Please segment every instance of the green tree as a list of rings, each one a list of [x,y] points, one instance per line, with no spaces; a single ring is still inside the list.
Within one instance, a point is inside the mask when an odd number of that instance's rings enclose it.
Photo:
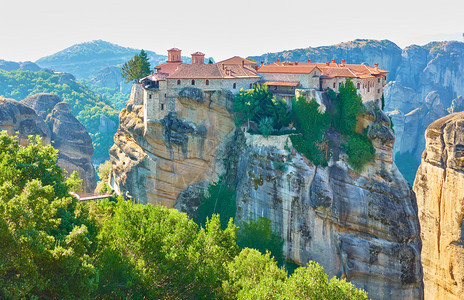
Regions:
[[[139,82],[140,79],[150,74],[150,64],[146,53],[143,49],[139,54],[137,54],[127,62],[123,64],[122,69],[122,75],[125,80],[126,78],[126,83],[132,81]]]
[[[356,129],[357,122],[357,118],[361,113],[363,109],[363,104],[361,96],[357,95],[357,90],[353,82],[349,79],[347,79],[345,84],[339,88],[338,101],[338,115],[333,117],[339,119],[335,122],[335,128],[339,130],[342,134],[347,135],[351,135]]]
[[[221,222],[225,229],[231,217],[235,219],[236,209],[236,194],[235,187],[228,185],[221,177],[218,181],[209,185],[207,192],[202,194],[202,199],[198,210],[198,214],[194,221],[200,225],[205,225],[209,217],[209,219],[215,214],[219,214]]]
[[[33,296],[40,298],[79,298],[88,297],[96,289],[97,279],[97,272],[92,263],[89,252],[92,237],[82,219],[76,212],[77,199],[67,194],[74,184],[66,182],[62,170],[56,165],[57,151],[50,146],[43,146],[40,138],[31,138],[27,147],[19,146],[18,140],[2,132],[0,136],[0,236],[2,243],[0,250],[0,298],[22,298]]]
[[[283,126],[288,126],[290,119],[289,117],[287,104],[282,100],[277,100],[269,89],[267,85],[262,85],[256,84],[253,88],[246,91],[242,90],[237,94],[234,100],[234,109],[236,113],[236,117],[235,121],[237,125],[241,125],[247,121],[252,121],[258,124],[265,118],[271,118],[273,123],[273,128],[279,129]]]
[[[242,223],[237,233],[237,243],[240,248],[251,248],[259,250],[264,255],[268,250],[277,262],[282,266],[284,262],[283,249],[283,239],[272,230],[270,219],[263,217],[258,217],[256,220],[252,219]]]

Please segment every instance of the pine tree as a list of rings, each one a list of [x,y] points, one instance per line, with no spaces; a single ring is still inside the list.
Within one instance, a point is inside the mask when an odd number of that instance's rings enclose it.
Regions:
[[[131,82],[129,81],[139,82],[140,79],[150,74],[150,64],[148,60],[148,56],[144,50],[140,50],[142,51],[138,54],[137,54],[131,59],[127,62],[123,64],[122,71],[122,76],[126,79],[126,83]]]

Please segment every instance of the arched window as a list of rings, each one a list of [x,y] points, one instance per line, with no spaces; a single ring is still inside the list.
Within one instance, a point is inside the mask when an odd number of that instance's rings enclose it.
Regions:
[[[340,88],[342,84],[340,82],[339,84],[339,88]]]
[[[181,81],[179,80],[177,80],[177,85],[180,85],[181,83]]]
[[[334,90],[335,89],[336,83],[334,81],[333,86]]]
[[[192,80],[191,85],[195,85],[195,80]]]
[[[150,93],[149,95],[149,99],[152,99],[152,95]]]
[[[360,89],[360,83],[357,83],[357,89]]]
[[[209,85],[209,80],[207,78],[206,83],[206,85]]]
[[[252,88],[252,84],[250,82],[249,88],[251,89]]]
[[[233,89],[236,89],[236,83],[233,83]]]

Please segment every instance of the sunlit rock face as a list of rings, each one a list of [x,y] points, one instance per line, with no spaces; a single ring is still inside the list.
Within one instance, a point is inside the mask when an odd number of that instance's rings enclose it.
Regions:
[[[426,146],[422,156],[422,161],[415,178],[414,189],[417,199],[423,246],[421,255],[424,274],[424,290],[426,299],[462,299],[464,292],[464,249],[463,238],[464,230],[463,226],[464,204],[464,112],[449,115],[434,122],[429,126],[425,134]]]
[[[111,148],[110,153],[113,169],[111,179],[111,184],[115,190],[123,194],[134,198],[141,203],[161,204],[170,207],[174,207],[181,192],[200,182],[217,180],[218,176],[224,172],[224,161],[226,148],[235,129],[233,117],[229,112],[233,104],[233,98],[230,93],[217,91],[207,99],[200,100],[179,95],[175,101],[176,111],[170,112],[160,119],[156,120],[149,120],[145,129],[143,118],[143,105],[135,105],[129,100],[126,109],[121,112],[119,128],[115,136],[115,145]]]

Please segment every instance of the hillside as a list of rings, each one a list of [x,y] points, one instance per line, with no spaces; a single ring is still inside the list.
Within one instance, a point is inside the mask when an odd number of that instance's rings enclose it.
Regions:
[[[108,157],[108,150],[113,143],[113,136],[117,128],[118,120],[118,111],[114,109],[112,105],[101,96],[95,93],[86,86],[80,83],[70,74],[55,74],[48,72],[41,71],[37,72],[17,70],[9,72],[0,69],[0,95],[8,98],[12,98],[19,101],[29,96],[39,93],[50,93],[56,95],[69,104],[71,109],[71,113],[82,123],[89,133],[92,139],[94,148],[93,160],[100,160]]]
[[[52,55],[41,58],[35,62],[40,66],[53,69],[60,72],[66,72],[74,74],[77,78],[90,79],[98,73],[103,68],[122,64],[127,61],[140,51],[140,49],[136,49],[124,47],[101,40],[92,41],[74,45]],[[166,56],[157,54],[151,51],[146,51],[152,65],[158,64],[166,59]]]

